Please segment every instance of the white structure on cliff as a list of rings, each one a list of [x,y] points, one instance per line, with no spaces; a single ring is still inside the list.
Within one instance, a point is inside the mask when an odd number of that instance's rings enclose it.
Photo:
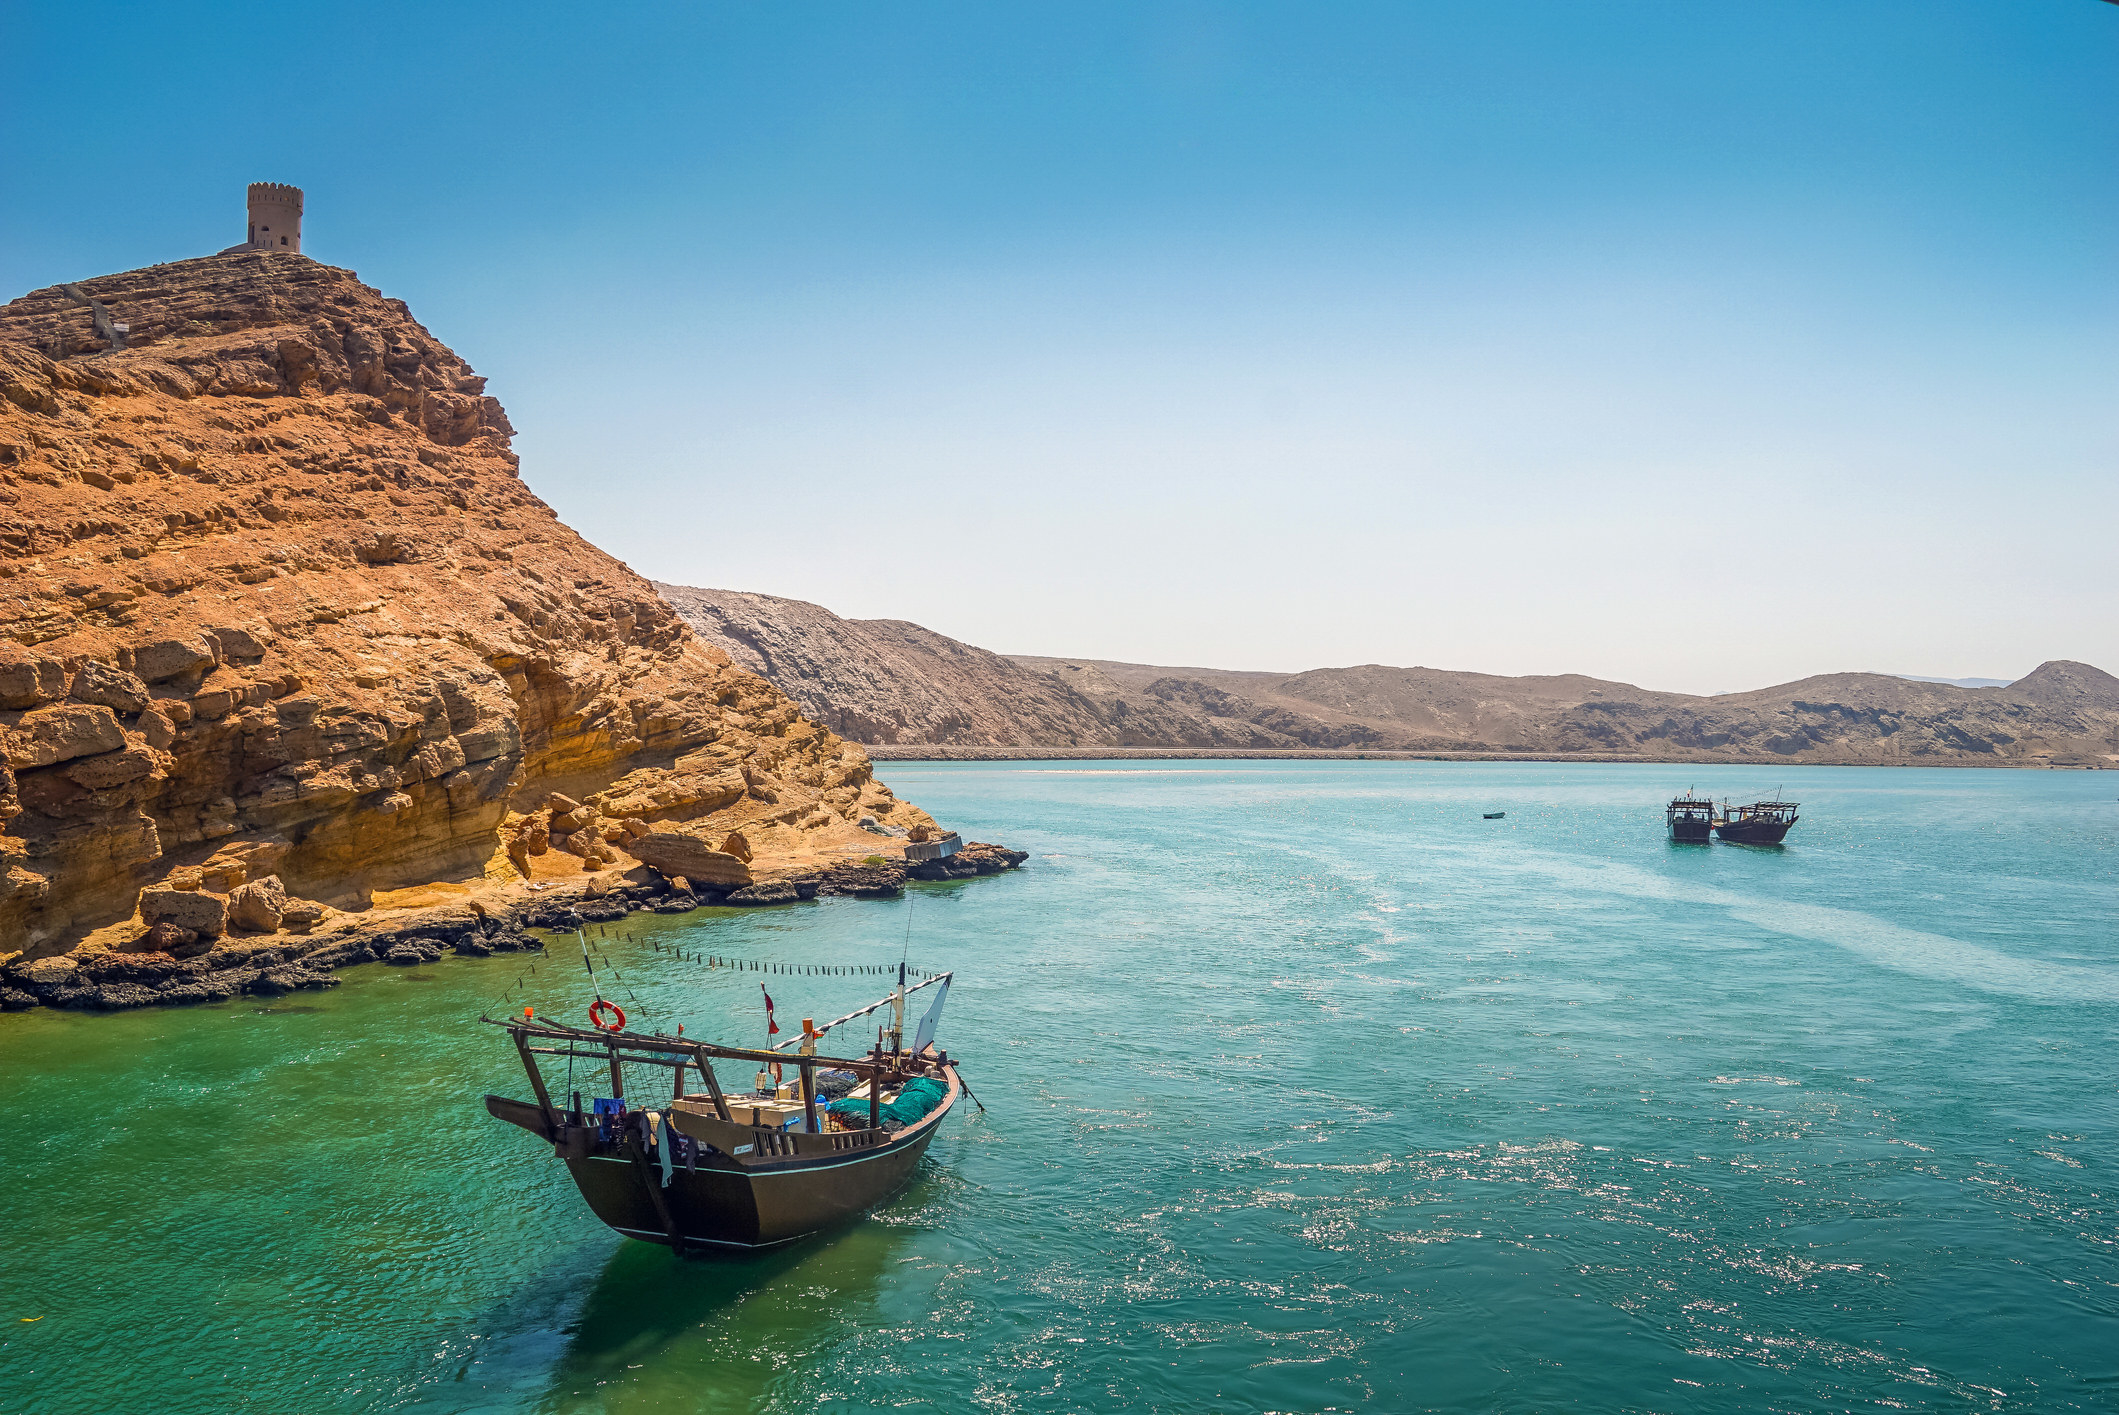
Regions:
[[[248,188],[248,234],[246,245],[251,248],[300,252],[303,193],[299,187],[277,183],[251,183]]]

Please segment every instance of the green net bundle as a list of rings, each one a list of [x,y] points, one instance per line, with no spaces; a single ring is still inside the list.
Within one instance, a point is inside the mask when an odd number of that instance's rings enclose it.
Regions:
[[[885,1130],[902,1129],[919,1121],[939,1106],[948,1094],[947,1084],[939,1080],[922,1077],[907,1081],[893,1101],[879,1108],[879,1122]],[[869,1100],[848,1098],[832,1102],[827,1108],[830,1113],[858,1126],[867,1125]]]

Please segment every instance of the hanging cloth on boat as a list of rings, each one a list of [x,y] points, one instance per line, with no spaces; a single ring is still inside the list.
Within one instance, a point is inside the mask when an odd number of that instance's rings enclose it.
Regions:
[[[668,1188],[674,1168],[674,1145],[672,1141],[676,1133],[665,1117],[656,1112],[649,1111],[646,1122],[653,1147],[658,1155],[661,1174],[661,1187]]]

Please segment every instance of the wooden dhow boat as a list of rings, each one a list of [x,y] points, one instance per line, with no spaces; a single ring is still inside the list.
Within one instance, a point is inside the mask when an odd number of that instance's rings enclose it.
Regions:
[[[968,1090],[957,1075],[956,1061],[932,1042],[952,973],[939,974],[907,989],[901,964],[897,989],[879,1002],[816,1028],[805,1020],[802,1035],[769,1049],[750,1049],[625,1030],[623,1014],[600,998],[588,1029],[525,1017],[499,1021],[515,1042],[535,1100],[486,1096],[489,1114],[529,1131],[553,1147],[595,1215],[618,1233],[687,1252],[770,1248],[802,1238],[874,1208],[903,1186],[942,1123]],[[584,1107],[580,1092],[554,1100],[539,1058],[593,1062],[613,1093]],[[827,1032],[889,1006],[893,1021],[865,1057],[832,1057],[815,1050]],[[757,1066],[760,1087],[749,1094],[724,1090],[712,1064],[719,1059]],[[671,1072],[668,1099],[658,1102],[627,1086],[627,1067]],[[925,987],[938,987],[933,1002],[909,1044],[903,1036],[906,998]],[[819,1096],[820,1076],[845,1084],[849,1072],[860,1086],[834,1107]],[[602,1025],[603,1010],[617,1015],[616,1026]],[[703,1089],[686,1089],[694,1075]]]
[[[1716,833],[1723,842],[1752,845],[1769,845],[1782,843],[1790,828],[1798,821],[1798,803],[1782,801],[1777,797],[1772,800],[1761,800],[1750,804],[1731,807],[1725,801],[1720,818],[1715,823]]]
[[[1712,798],[1697,797],[1689,787],[1686,793],[1672,799],[1666,808],[1666,821],[1671,841],[1679,843],[1711,843],[1713,830],[1719,821]]]

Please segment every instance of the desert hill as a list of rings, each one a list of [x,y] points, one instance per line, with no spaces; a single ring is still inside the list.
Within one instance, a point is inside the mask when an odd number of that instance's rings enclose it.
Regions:
[[[723,649],[735,663],[774,682],[816,720],[854,740],[871,743],[949,743],[998,746],[1042,743],[1157,744],[1199,736],[1206,745],[1268,746],[1277,739],[1249,728],[1231,727],[1225,743],[1186,709],[1137,695],[1109,703],[1048,672],[954,640],[903,620],[846,620],[807,602],[741,592],[696,589],[657,582],[656,587],[703,638]]]
[[[900,620],[844,620],[813,604],[755,594],[658,585],[697,632],[778,686],[837,731],[881,749],[927,746],[968,749],[1137,748],[1183,750],[1348,750],[1634,757],[1653,760],[1772,760],[1831,763],[2119,764],[2119,679],[2088,665],[2058,660],[2005,687],[1966,688],[1881,674],[1845,673],[1714,697],[1660,692],[1579,675],[1513,677],[1375,664],[1284,674],[993,654]]]
[[[128,920],[144,890],[186,920],[219,909],[212,895],[271,873],[288,892],[355,906],[394,886],[631,866],[635,843],[678,821],[705,835],[741,825],[765,870],[777,857],[876,839],[855,827],[863,814],[910,829],[927,818],[873,781],[866,754],[805,718],[781,692],[694,635],[648,583],[571,531],[520,480],[507,417],[480,378],[408,313],[346,272],[291,253],[242,250],[36,291],[0,308],[0,956],[61,950],[89,929]]]

